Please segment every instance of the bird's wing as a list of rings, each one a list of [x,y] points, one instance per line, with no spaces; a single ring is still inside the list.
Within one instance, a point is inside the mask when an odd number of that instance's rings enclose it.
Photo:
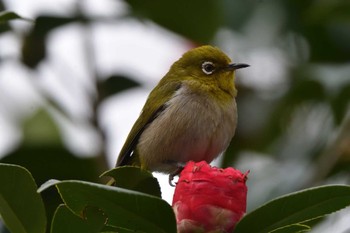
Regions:
[[[116,166],[130,165],[136,162],[137,166],[138,160],[134,160],[135,153],[134,152],[138,143],[139,139],[143,132],[147,127],[150,124],[166,109],[166,104],[171,98],[176,91],[182,85],[177,82],[168,82],[166,85],[160,82],[157,87],[151,92],[145,104],[139,117],[133,126],[120,153],[117,161]]]

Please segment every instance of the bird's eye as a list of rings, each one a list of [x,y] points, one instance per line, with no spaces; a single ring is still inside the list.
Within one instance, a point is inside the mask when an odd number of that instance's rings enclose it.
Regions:
[[[202,70],[205,74],[209,75],[213,73],[215,69],[215,67],[213,63],[211,62],[206,61],[206,63],[205,61],[202,65]]]

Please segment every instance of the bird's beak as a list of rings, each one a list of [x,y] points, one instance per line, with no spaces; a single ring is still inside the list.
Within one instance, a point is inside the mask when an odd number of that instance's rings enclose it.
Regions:
[[[243,68],[249,67],[250,65],[242,63],[231,63],[233,64],[229,64],[226,69],[229,70],[233,70],[231,71]]]

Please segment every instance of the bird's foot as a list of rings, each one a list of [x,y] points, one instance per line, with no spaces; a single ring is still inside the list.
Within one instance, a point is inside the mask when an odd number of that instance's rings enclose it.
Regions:
[[[168,178],[169,180],[168,181],[170,186],[175,187],[176,184],[174,183],[173,182],[174,177],[180,174],[184,167],[182,166],[181,166],[177,168],[173,173],[169,174],[169,178]]]

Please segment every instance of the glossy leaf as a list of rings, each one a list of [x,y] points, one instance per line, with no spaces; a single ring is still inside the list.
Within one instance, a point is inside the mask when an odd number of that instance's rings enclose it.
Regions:
[[[37,192],[37,188],[34,180],[29,171],[22,167],[16,165],[0,164],[0,214],[5,224],[10,231],[14,233],[44,233],[46,230],[46,222],[45,209],[41,197]]]
[[[86,210],[86,208],[98,208],[108,219],[106,225],[131,230],[144,232],[175,233],[176,229],[175,217],[171,206],[162,199],[149,195],[125,189],[103,185],[80,181],[63,181],[55,185],[67,207],[77,215],[83,217]]]
[[[307,225],[299,224],[292,224],[294,225],[289,225],[285,227],[279,228],[273,231],[270,232],[272,233],[296,233],[307,232],[311,230],[311,227]]]
[[[22,146],[17,150],[1,159],[0,161],[5,163],[18,164],[27,168],[32,172],[32,174],[39,185],[52,178],[63,180],[66,179],[79,179],[99,182],[98,176],[101,171],[96,162],[96,158],[93,157],[89,158],[78,158],[62,146],[48,145],[42,146]]]
[[[76,215],[64,205],[60,205],[57,209],[55,213],[51,227],[51,233],[75,233],[79,232],[90,233],[97,233],[101,232],[102,228],[103,228],[104,224],[107,220],[106,216],[98,210],[90,208],[86,208],[85,213],[84,219]]]
[[[156,178],[149,172],[145,170],[141,169],[137,167],[128,166],[118,167],[108,171],[101,175],[106,176],[112,177],[115,181],[115,186],[121,188],[128,189],[145,193],[156,196],[161,198],[161,192],[159,184]]]
[[[350,186],[340,185],[335,185],[331,186],[325,186],[307,189],[299,192],[297,192],[275,199],[252,212],[246,215],[236,226],[235,233],[245,233],[249,232],[260,233],[270,232],[287,226],[301,223],[327,215],[350,205]]]
[[[15,164],[19,164],[29,169],[30,170],[38,185],[39,185],[52,178],[63,180],[68,179],[79,179],[92,181],[96,182],[101,181],[98,176],[101,172],[99,165],[94,157],[86,158],[79,158],[75,156],[62,146],[58,145],[44,145],[40,146],[22,146],[17,150],[3,158],[0,161],[3,162]],[[58,204],[62,202],[55,189],[45,191],[42,195],[45,204],[47,216],[47,219],[51,219]]]
[[[18,148],[0,159],[0,162],[20,165],[28,169],[31,173],[38,185],[40,185],[50,179],[60,179],[58,180],[75,179],[84,180],[96,182],[100,182],[99,175],[103,171],[107,169],[98,162],[98,157],[90,157],[84,158],[76,156],[66,148],[64,147],[58,126],[47,112],[40,110],[34,114],[22,124],[23,128],[23,139],[22,144],[18,145]],[[55,188],[42,193],[42,196],[46,209],[47,219],[51,219],[57,207],[62,201]],[[49,226],[52,221],[48,221]]]

